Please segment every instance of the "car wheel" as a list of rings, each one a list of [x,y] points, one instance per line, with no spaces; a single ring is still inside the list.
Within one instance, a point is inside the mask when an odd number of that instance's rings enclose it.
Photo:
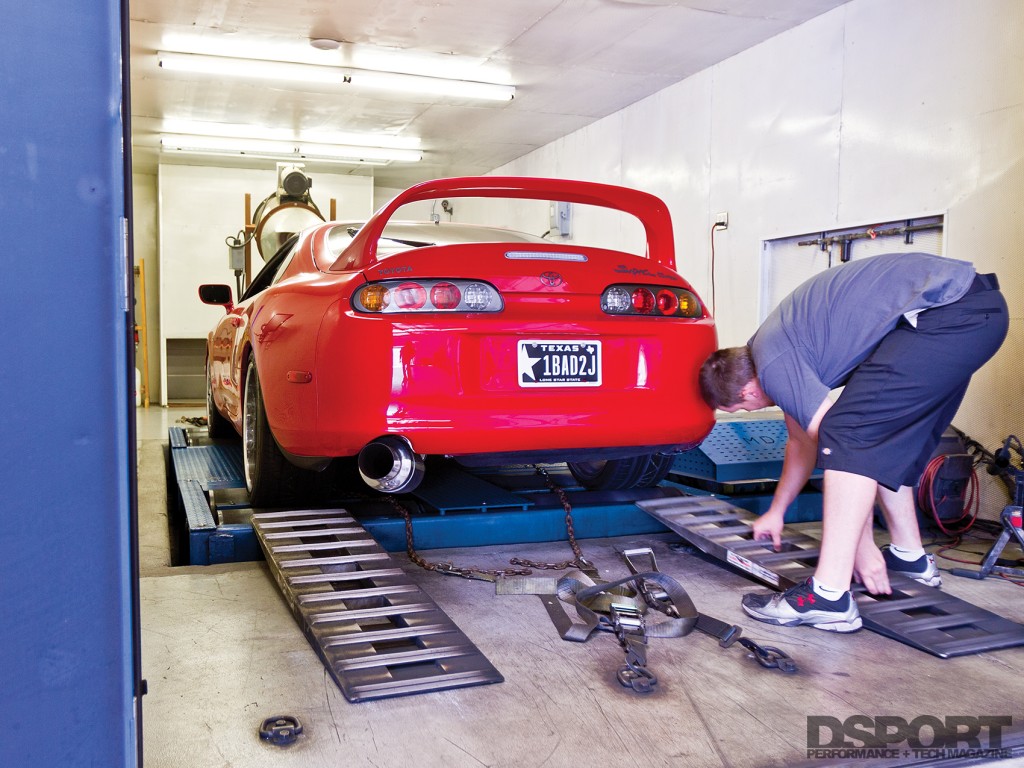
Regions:
[[[212,383],[209,370],[209,366],[207,366],[206,385],[206,406],[209,437],[215,439],[237,437],[237,434],[231,422],[219,413],[213,401]]]
[[[636,457],[589,462],[569,462],[568,466],[575,479],[585,488],[591,490],[622,490],[634,488],[655,486],[666,477],[673,463],[673,456],[661,454],[650,454]]]
[[[243,469],[251,505],[255,507],[289,504],[298,500],[302,471],[287,460],[276,443],[269,426],[255,362],[250,358],[246,374],[243,405]]]

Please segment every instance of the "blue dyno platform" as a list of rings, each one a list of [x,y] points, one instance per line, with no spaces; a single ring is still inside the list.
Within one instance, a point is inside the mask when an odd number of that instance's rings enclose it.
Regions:
[[[675,457],[669,478],[695,495],[727,495],[732,504],[758,514],[768,510],[772,497],[771,489],[755,493],[744,493],[746,489],[776,482],[781,474],[788,432],[782,419],[746,419],[718,422],[700,446]],[[820,493],[810,490],[800,494],[786,512],[785,521],[789,523],[821,520],[822,511]],[[815,470],[810,479],[815,480],[822,478],[821,470]]]
[[[549,490],[533,468],[521,467],[504,468],[488,475],[517,490],[512,491],[448,464],[430,473],[414,495],[424,509],[414,512],[414,538],[417,549],[430,549],[567,540],[566,514],[557,495]],[[178,516],[185,530],[179,538],[178,564],[203,565],[263,558],[250,521],[252,512],[244,496],[245,487],[240,446],[232,441],[209,443],[204,431],[189,432],[179,427],[171,427],[169,436],[171,456],[169,497],[176,494]],[[623,492],[569,491],[575,535],[581,539],[667,532],[665,527],[635,505],[639,500],[684,494],[678,487],[661,487]],[[366,492],[354,497],[331,500],[331,506],[344,506],[386,551],[403,551],[406,547],[405,521],[383,498]],[[552,480],[561,487],[571,483],[567,472],[552,471]]]
[[[530,465],[483,470],[485,478],[452,464],[441,464],[431,470],[413,495],[424,509],[414,514],[415,547],[425,549],[558,541],[567,540],[565,513],[560,501]],[[694,480],[733,486],[772,482],[780,475],[787,434],[783,420],[720,421],[701,446],[676,457],[669,479],[659,487],[613,492],[567,490],[576,484],[565,468],[549,467],[552,481],[569,492],[575,533],[580,539],[666,532],[666,528],[635,506],[639,501],[685,495],[709,496],[708,490],[691,487]],[[231,441],[210,443],[204,430],[170,429],[172,488],[177,487],[178,511],[185,529],[178,543],[178,563],[199,565],[258,559],[262,556],[249,519],[252,512],[246,499],[240,445]],[[398,552],[406,548],[405,522],[382,497],[367,492],[325,500],[325,506],[344,506],[385,550]],[[820,494],[802,493],[787,512],[787,523],[821,519]],[[731,503],[759,514],[770,505],[771,493],[729,495]]]
[[[250,523],[218,520],[211,502],[213,492],[226,489],[245,489],[242,465],[241,448],[238,444],[208,445],[191,445],[186,430],[173,426],[169,431],[170,455],[168,501],[173,504],[172,495],[177,489],[177,508],[184,525],[178,541],[178,561],[183,564],[202,565],[260,559],[262,555]]]
[[[686,476],[723,484],[774,481],[780,476],[788,435],[784,421],[777,419],[719,421],[708,436],[698,448],[677,455],[671,472]]]

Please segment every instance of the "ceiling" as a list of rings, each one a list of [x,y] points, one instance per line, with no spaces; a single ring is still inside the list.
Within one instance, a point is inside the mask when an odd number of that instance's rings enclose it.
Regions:
[[[485,173],[847,1],[835,0],[130,0],[131,102],[134,160],[137,171],[153,172],[158,161],[267,167],[274,161],[175,159],[159,151],[159,135],[167,120],[185,120],[290,130],[298,134],[311,131],[373,132],[420,138],[423,157],[419,163],[392,163],[386,167],[329,166],[331,171],[373,175],[379,186],[400,188],[428,178]],[[157,65],[158,49],[233,54],[243,45],[270,59],[354,66],[372,56],[390,56],[389,69],[420,73],[435,65],[467,67],[463,79],[505,82],[517,86],[514,100],[501,102],[361,92],[332,85],[280,84],[166,71]],[[326,38],[342,43],[336,50],[317,50],[309,41]]]

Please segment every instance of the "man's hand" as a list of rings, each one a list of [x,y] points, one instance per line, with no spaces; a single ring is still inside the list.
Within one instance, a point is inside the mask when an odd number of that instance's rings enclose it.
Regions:
[[[884,558],[879,548],[872,542],[862,541],[858,544],[854,565],[854,578],[865,586],[868,592],[872,594],[891,594],[891,588]]]
[[[784,511],[780,513],[771,508],[753,523],[753,538],[756,540],[771,540],[775,551],[779,551],[781,547],[781,533],[784,523]]]

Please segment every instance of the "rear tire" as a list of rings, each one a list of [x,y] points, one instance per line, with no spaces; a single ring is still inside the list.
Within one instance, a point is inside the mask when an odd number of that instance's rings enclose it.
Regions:
[[[246,374],[243,407],[243,468],[251,505],[255,507],[277,506],[297,502],[301,496],[299,490],[304,472],[289,462],[282,453],[270,429],[254,359],[250,358]]]
[[[208,362],[206,376],[206,403],[208,430],[210,439],[217,439],[237,437],[237,433],[232,423],[219,413],[214,403],[213,396],[213,387]]]
[[[575,478],[585,489],[602,491],[619,490],[655,486],[666,477],[673,463],[673,456],[661,454],[650,454],[636,457],[589,462],[569,462],[568,467]]]

